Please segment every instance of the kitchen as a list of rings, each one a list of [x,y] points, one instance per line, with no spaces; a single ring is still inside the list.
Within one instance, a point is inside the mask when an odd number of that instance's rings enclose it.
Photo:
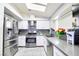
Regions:
[[[3,3],[5,4],[0,4],[1,10],[1,17],[0,15],[1,21],[3,18],[3,20],[0,24],[3,24],[1,25],[0,25],[2,33],[0,38],[1,38],[0,45],[1,45],[0,50],[0,55],[3,56],[79,56],[79,45],[78,47],[79,43],[79,35],[78,37],[79,33],[79,23],[78,25],[79,21],[78,18],[79,8],[79,4],[63,3]]]

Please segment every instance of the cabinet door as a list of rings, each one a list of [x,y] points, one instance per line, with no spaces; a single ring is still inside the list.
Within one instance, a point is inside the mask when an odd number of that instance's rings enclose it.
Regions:
[[[36,45],[39,46],[44,46],[44,40],[43,36],[37,36],[36,41]]]
[[[18,39],[18,46],[26,46],[26,36],[19,36]]]
[[[12,30],[13,26],[13,18],[7,15],[5,15],[5,24],[6,28],[11,28]]]
[[[53,55],[56,56],[65,56],[61,51],[54,46],[53,45],[54,50],[53,48]]]
[[[18,28],[21,29],[28,29],[28,21],[22,21],[18,22]]]
[[[6,27],[9,28],[13,28],[13,24],[12,21],[6,21]]]
[[[49,23],[49,21],[37,21],[36,28],[39,29],[49,29],[50,28]]]

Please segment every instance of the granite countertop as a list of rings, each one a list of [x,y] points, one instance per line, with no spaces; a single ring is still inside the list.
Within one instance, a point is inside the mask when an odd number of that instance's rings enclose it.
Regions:
[[[45,37],[46,39],[54,45],[60,50],[62,50],[60,51],[69,56],[79,56],[79,45],[75,45],[67,44],[67,42],[63,40],[59,39],[55,37]]]

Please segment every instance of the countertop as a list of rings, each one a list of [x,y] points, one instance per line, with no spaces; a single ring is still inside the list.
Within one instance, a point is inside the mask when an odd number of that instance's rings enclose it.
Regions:
[[[43,35],[47,36],[45,35],[51,35],[47,32],[43,32],[39,31],[40,32],[37,32],[36,36],[45,36]],[[22,32],[24,33],[20,33],[19,36],[28,36],[28,32]]]
[[[75,45],[67,44],[67,42],[63,40],[59,39],[55,37],[45,37],[46,39],[54,45],[62,52],[66,55],[71,56],[79,56],[79,45]]]

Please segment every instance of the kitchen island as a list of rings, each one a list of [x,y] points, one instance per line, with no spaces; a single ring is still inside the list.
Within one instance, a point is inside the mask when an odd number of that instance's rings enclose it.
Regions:
[[[59,39],[55,37],[45,37],[49,43],[50,42],[52,44],[52,48],[55,47],[64,55],[61,56],[65,55],[63,56],[79,56],[79,45],[75,45],[67,44],[67,42],[63,40]],[[52,53],[53,53],[53,52],[52,51]]]

